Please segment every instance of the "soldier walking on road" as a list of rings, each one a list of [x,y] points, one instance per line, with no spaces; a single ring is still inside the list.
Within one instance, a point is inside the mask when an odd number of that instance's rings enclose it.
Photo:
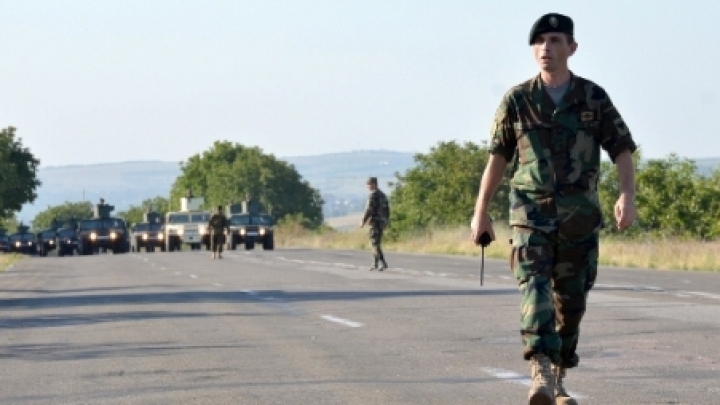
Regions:
[[[578,366],[577,348],[581,321],[586,309],[587,297],[596,280],[600,229],[605,226],[598,200],[597,189],[601,151],[605,151],[618,169],[620,190],[614,213],[618,229],[625,229],[633,223],[636,215],[634,168],[631,155],[637,149],[630,131],[603,88],[569,70],[567,60],[578,49],[573,34],[573,21],[567,16],[551,13],[539,18],[531,29],[529,41],[540,69],[537,76],[510,89],[503,98],[494,118],[489,149],[491,154],[481,182],[473,219],[471,239],[477,244],[484,232],[495,238],[488,208],[509,162],[514,160],[513,175],[510,181],[511,269],[518,282],[522,298],[520,321],[524,359],[530,362],[532,384],[529,394],[529,404],[577,404],[563,386],[566,370]]]
[[[363,218],[360,225],[361,228],[369,222],[370,223],[369,236],[371,245],[373,249],[374,264],[370,269],[371,271],[377,269],[381,271],[388,267],[382,251],[382,239],[384,231],[388,224],[390,215],[389,203],[385,194],[378,188],[377,177],[370,177],[367,182],[367,186],[370,191],[367,201]],[[378,262],[382,263],[382,267],[378,267]]]
[[[222,211],[223,206],[217,206],[217,210],[211,217],[208,226],[210,231],[210,235],[213,254],[212,253],[212,258],[222,258],[222,248],[224,241],[224,231],[229,231],[229,223],[227,218]]]

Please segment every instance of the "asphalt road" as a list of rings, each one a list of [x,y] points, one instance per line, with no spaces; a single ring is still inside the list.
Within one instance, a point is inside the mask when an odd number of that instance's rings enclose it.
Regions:
[[[0,274],[0,355],[0,404],[524,404],[529,382],[529,369],[522,359],[518,323],[519,297],[506,262],[487,260],[484,287],[479,284],[479,258],[387,254],[391,268],[382,273],[368,271],[369,252],[293,250],[227,252],[223,260],[211,260],[206,252],[149,253],[60,258],[28,258]],[[720,273],[602,269],[591,297],[581,336],[579,368],[569,373],[567,386],[585,404],[720,404]]]

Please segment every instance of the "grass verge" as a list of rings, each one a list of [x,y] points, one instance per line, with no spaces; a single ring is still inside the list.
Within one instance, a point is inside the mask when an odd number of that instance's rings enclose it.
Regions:
[[[644,240],[634,239],[602,238],[600,246],[600,264],[608,266],[674,270],[699,270],[720,271],[720,242],[706,242],[667,238],[657,238]],[[469,228],[445,228],[414,234],[396,242],[385,242],[383,246],[385,251],[392,252],[480,256],[480,248],[469,242]],[[331,249],[356,249],[370,251],[366,229],[357,229],[345,232],[330,230],[319,232],[312,232],[295,225],[279,226],[276,233],[276,243],[278,247],[297,247]],[[498,228],[496,232],[496,242],[486,248],[486,257],[509,260],[510,228]]]
[[[12,254],[0,254],[0,271],[2,271],[6,270],[9,266],[22,259],[22,255]]]

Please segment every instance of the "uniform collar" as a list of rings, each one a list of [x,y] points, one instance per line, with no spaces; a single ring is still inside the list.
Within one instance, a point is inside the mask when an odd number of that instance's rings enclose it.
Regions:
[[[539,72],[532,81],[531,86],[531,91],[535,102],[540,104],[550,112],[563,110],[582,101],[583,97],[583,90],[578,77],[570,70],[569,88],[556,106],[547,92],[546,87],[542,82]]]

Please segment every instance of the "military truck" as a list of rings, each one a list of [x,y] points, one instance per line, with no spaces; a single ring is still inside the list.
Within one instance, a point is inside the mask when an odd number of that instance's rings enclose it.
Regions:
[[[61,227],[57,219],[53,219],[51,223],[49,228],[39,232],[36,234],[37,242],[38,255],[42,257],[47,257],[48,253],[56,249],[57,245],[57,228]]]
[[[144,215],[143,221],[132,226],[130,234],[130,244],[132,252],[139,252],[144,248],[146,252],[154,252],[156,248],[160,248],[161,251],[165,251],[166,249],[162,218],[159,213],[147,211]]]
[[[9,243],[9,252],[34,255],[38,253],[35,233],[29,232],[29,227],[24,225],[21,223],[18,227],[16,233],[9,235],[8,241]]]
[[[182,250],[183,245],[189,246],[191,250],[200,250],[202,245],[205,245],[207,251],[210,249],[210,238],[207,226],[210,218],[210,212],[201,209],[205,202],[203,197],[195,197],[189,192],[186,197],[181,198],[181,207],[180,211],[166,213],[164,226],[165,244],[166,250],[170,252]]]
[[[9,238],[7,234],[7,229],[3,228],[0,228],[0,253],[7,253],[9,250]]]
[[[256,243],[261,244],[264,250],[274,250],[274,234],[273,230],[274,222],[274,218],[270,215],[261,212],[260,205],[247,200],[242,205],[236,204],[230,204],[227,209],[227,214],[229,222],[230,233],[226,239],[226,249],[231,250],[236,250],[237,245],[244,245],[246,250],[250,250],[254,249]]]
[[[125,222],[122,218],[113,217],[109,214],[114,210],[114,206],[106,204],[102,198],[99,204],[95,205],[92,219],[83,220],[79,221],[78,230],[78,255],[91,255],[95,253],[111,251],[115,254],[122,253],[126,253],[129,251],[128,230]]]
[[[78,238],[77,233],[78,223],[73,217],[59,227],[57,230],[56,244],[59,257],[72,256],[78,248]]]

